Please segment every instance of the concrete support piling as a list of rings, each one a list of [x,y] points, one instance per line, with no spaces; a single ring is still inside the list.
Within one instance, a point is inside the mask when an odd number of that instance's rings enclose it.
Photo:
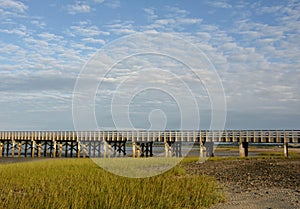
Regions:
[[[249,143],[247,142],[240,142],[239,145],[239,149],[240,157],[247,157],[248,155],[248,147]]]
[[[206,157],[214,157],[214,142],[205,142],[204,147],[205,145],[206,150],[205,148],[206,152]]]
[[[284,142],[283,145],[284,157],[288,157],[288,142]]]
[[[21,153],[22,143],[20,141],[18,144],[18,157],[21,157]]]
[[[3,155],[2,152],[3,154],[3,143],[0,143],[0,157],[4,156]]]
[[[201,138],[199,144],[200,142],[200,149],[199,158],[199,162],[204,162],[205,158],[204,153],[204,146],[202,140],[201,142]]]

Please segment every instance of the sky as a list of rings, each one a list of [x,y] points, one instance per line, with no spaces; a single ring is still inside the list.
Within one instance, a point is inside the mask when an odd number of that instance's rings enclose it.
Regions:
[[[151,129],[210,129],[213,120],[225,129],[300,129],[300,1],[292,0],[253,1],[229,0],[210,0],[160,1],[132,0],[126,1],[110,0],[67,1],[47,0],[0,0],[0,130],[55,130],[132,128]],[[89,120],[96,120],[96,127],[90,126]],[[90,106],[94,115],[85,112]],[[123,125],[129,117],[130,126]],[[106,71],[107,62],[112,69]],[[90,98],[85,97],[84,93],[94,96]],[[88,89],[94,83],[93,90]]]

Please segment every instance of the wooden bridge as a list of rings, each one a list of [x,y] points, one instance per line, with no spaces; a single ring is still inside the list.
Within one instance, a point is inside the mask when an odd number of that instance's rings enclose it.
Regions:
[[[215,131],[202,130],[194,131],[179,131],[175,130],[165,131],[147,131],[141,130],[125,131],[0,131],[0,157],[105,157],[118,156],[149,157],[153,156],[154,144],[163,149],[163,156],[167,157],[176,156],[181,157],[183,144],[191,144],[194,146],[199,146],[199,153],[200,157],[213,156],[215,142],[234,142],[239,144],[239,148],[240,156],[248,156],[248,151],[249,143],[279,143],[283,145],[284,156],[288,156],[288,147],[289,143],[300,144],[300,130],[237,130]]]

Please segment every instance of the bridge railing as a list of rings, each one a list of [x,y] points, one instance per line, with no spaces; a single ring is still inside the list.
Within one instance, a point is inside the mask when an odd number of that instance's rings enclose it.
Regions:
[[[95,141],[142,141],[163,142],[167,141],[196,142],[239,142],[262,143],[300,143],[300,130],[229,130],[223,131],[215,130],[211,131],[205,130],[191,131],[193,130],[179,131],[175,130],[161,131],[149,131],[139,130],[131,131],[125,130],[123,131],[0,131],[0,140],[4,141],[7,140],[14,140],[18,141],[23,140],[38,141],[38,140],[61,141],[88,141],[86,140]]]

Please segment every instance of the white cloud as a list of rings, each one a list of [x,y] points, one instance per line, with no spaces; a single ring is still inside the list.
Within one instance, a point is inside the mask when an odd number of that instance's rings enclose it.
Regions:
[[[45,32],[38,34],[38,37],[40,37],[45,40],[47,41],[51,41],[56,40],[54,41],[62,40],[63,38],[63,36],[59,36],[48,32]]]
[[[189,14],[190,13],[186,10],[182,9],[178,7],[170,6],[166,6],[165,8],[168,13],[167,16],[171,17],[172,16],[185,16]]]
[[[1,0],[0,3],[0,7],[6,10],[11,10],[23,13],[27,10],[28,7],[23,3],[19,1],[9,0]]]
[[[76,3],[72,5],[68,5],[67,8],[68,13],[74,15],[74,14],[83,13],[89,13],[91,11],[91,7],[87,4],[85,3],[87,2],[81,2],[77,1]]]
[[[105,1],[104,4],[109,7],[113,9],[116,9],[121,7],[121,2],[118,0],[107,0],[109,1]]]
[[[15,34],[21,36],[26,36],[27,34],[27,32],[25,26],[23,27],[11,29],[0,29],[0,32],[8,34]]]
[[[200,24],[203,20],[200,18],[194,18],[188,17],[189,13],[185,10],[175,7],[166,6],[165,8],[164,6],[165,15],[161,16],[155,15],[154,10],[153,8],[148,8],[144,9],[144,12],[149,16],[149,20],[153,22],[148,25],[142,27],[143,30],[152,31],[150,30],[159,31],[157,30],[170,32],[173,31],[181,31],[185,30],[185,27],[189,25],[193,25]]]
[[[187,25],[192,24],[196,24],[202,22],[202,19],[196,18],[180,18],[177,20],[179,24],[185,24]]]
[[[101,39],[87,38],[83,38],[82,41],[90,43],[94,43],[104,45],[106,42],[105,41]]]
[[[20,50],[20,47],[16,45],[12,44],[5,44],[0,42],[0,53],[1,53],[5,54],[3,53],[11,54],[15,53]]]
[[[232,6],[225,0],[212,0],[214,1],[209,1],[209,5],[213,6],[213,7],[225,9],[232,8]]]
[[[110,35],[110,33],[105,31],[101,31],[97,26],[93,25],[89,25],[88,23],[82,22],[78,25],[75,25],[71,26],[68,32],[71,36],[79,36],[90,37],[102,35]]]
[[[107,24],[106,26],[110,32],[111,32],[118,35],[123,35],[135,33],[136,31],[133,27],[134,22],[132,21],[126,21],[122,22],[118,20],[110,24]]]
[[[39,20],[33,20],[32,19],[31,24],[40,28],[44,28],[46,25],[46,23]]]
[[[283,7],[284,6],[279,5],[277,6],[270,6],[266,7],[268,6],[259,7],[257,8],[257,12],[260,14],[271,13],[275,14],[282,11]]]
[[[155,9],[153,8],[145,8],[144,11],[147,15],[150,20],[151,20],[155,19],[159,16],[155,14]]]
[[[212,23],[203,15],[193,13],[179,7],[152,7],[141,10],[144,14],[139,21],[133,14],[130,20],[123,20],[119,15],[115,15],[116,20],[96,22],[87,15],[80,22],[76,19],[71,23],[66,23],[65,28],[55,28],[43,17],[33,17],[26,14],[32,10],[20,1],[14,1],[2,0],[0,4],[0,16],[4,16],[0,33],[1,38],[0,45],[0,89],[2,95],[9,100],[5,107],[2,100],[0,115],[6,114],[4,110],[20,112],[20,106],[15,105],[25,100],[24,112],[34,110],[34,105],[30,105],[30,101],[37,101],[37,111],[45,110],[49,111],[63,109],[70,110],[69,98],[62,99],[61,94],[71,94],[77,74],[85,63],[99,47],[117,36],[129,34],[139,31],[146,31],[155,34],[162,32],[169,32],[191,42],[201,50],[209,58],[216,68],[222,80],[227,98],[229,111],[251,114],[257,116],[258,111],[276,115],[279,111],[292,113],[299,111],[300,93],[300,50],[299,46],[300,34],[299,14],[300,2],[291,1],[272,6],[261,6],[265,3],[255,4],[248,2],[236,2],[230,5],[227,1],[216,1],[210,4],[216,8],[228,8],[238,9],[231,13],[231,19],[219,20],[220,16],[215,16],[216,20],[224,21],[224,24]],[[112,88],[119,84],[121,78],[129,81],[136,78],[130,66],[138,70],[138,66],[151,66],[151,62],[140,59],[136,59],[128,65],[128,71],[119,72],[103,79],[104,83],[108,88],[104,91],[108,99],[114,92]],[[112,8],[119,8],[121,4],[100,0],[78,1],[64,8],[71,14],[91,12],[106,5]],[[156,74],[148,77],[143,75],[139,84],[155,82],[176,88],[172,80]],[[197,83],[191,75],[181,76],[195,88]],[[171,69],[175,64],[166,60],[161,66]],[[184,45],[169,50],[185,52]],[[59,106],[51,102],[59,99]],[[12,17],[21,17],[24,19],[10,18]],[[120,52],[126,48],[119,47]],[[16,109],[8,107],[13,104]],[[67,18],[77,18],[75,15]],[[40,94],[40,88],[45,92]],[[209,83],[209,77],[205,80]],[[148,18],[145,24],[144,19]]]

